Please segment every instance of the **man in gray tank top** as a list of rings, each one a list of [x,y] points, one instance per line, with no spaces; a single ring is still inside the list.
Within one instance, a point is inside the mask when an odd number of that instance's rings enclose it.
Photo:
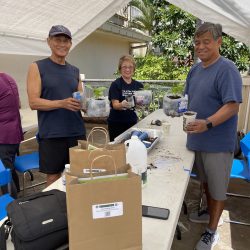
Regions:
[[[72,97],[73,92],[82,91],[82,85],[78,68],[68,63],[66,59],[72,44],[72,37],[69,29],[61,25],[55,25],[50,29],[47,43],[51,50],[51,56],[42,60],[37,61],[31,64],[28,71],[27,82],[27,89],[30,106],[32,110],[37,110],[38,114],[39,145],[40,171],[47,174],[47,186],[54,182],[60,177],[63,170],[64,170],[65,164],[69,163],[69,148],[77,145],[77,140],[81,139],[85,139],[85,129],[83,119],[80,112],[81,108],[80,102]]]

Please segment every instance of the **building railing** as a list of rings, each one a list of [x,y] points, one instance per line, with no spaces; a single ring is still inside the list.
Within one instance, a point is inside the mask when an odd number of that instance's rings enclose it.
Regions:
[[[143,84],[147,84],[147,89],[151,90],[152,92],[152,101],[148,108],[143,109],[145,110],[138,111],[139,113],[139,117],[141,118],[145,117],[148,113],[153,112],[153,111],[163,107],[163,99],[165,94],[171,92],[171,88],[176,84],[183,84],[184,86],[185,81],[177,80],[137,80]],[[93,89],[100,87],[106,87],[106,88],[103,92],[104,97],[105,96],[109,96],[108,95],[109,88],[111,84],[115,79],[85,79],[81,81],[83,81],[85,89],[86,97],[89,98],[93,97]],[[90,86],[91,88],[87,87]]]
[[[169,85],[176,83],[183,83],[186,81],[182,80],[136,80],[143,83],[149,83],[166,84],[171,84]],[[104,83],[106,82],[110,83],[114,81],[116,79],[85,79],[81,81],[85,82],[89,82],[96,83],[100,82]]]
[[[149,88],[151,89],[153,93],[158,91],[169,92],[172,86],[173,86],[176,84],[181,84],[186,82],[182,80],[136,80],[144,84],[148,83],[150,86]],[[108,91],[111,84],[115,79],[85,79],[81,81],[83,82],[86,88],[85,89],[87,97],[92,97],[93,95],[93,90],[90,89],[86,87],[86,85],[89,85],[94,88],[101,87],[106,87],[106,89],[104,92],[104,96],[108,95]]]
[[[238,121],[238,130],[242,130],[246,132],[250,131],[250,78],[249,76],[247,77],[242,77],[243,81],[243,89],[242,93],[243,97],[243,102],[240,106],[239,116]],[[165,92],[169,92],[171,88],[174,84],[182,83],[185,84],[185,81],[177,80],[138,80],[144,84],[149,82],[150,86],[151,91],[152,90],[154,96],[154,92],[157,93],[161,92],[161,96]],[[104,95],[108,95],[108,92],[110,85],[115,79],[84,79],[83,82],[86,85],[90,85],[93,87],[97,87],[104,86],[107,88],[104,93]],[[86,88],[86,91],[87,97],[92,97],[93,93],[90,89]],[[160,106],[160,103],[158,103],[158,106]]]

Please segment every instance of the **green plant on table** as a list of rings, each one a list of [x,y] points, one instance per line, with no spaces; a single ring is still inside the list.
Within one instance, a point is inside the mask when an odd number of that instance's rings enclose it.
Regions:
[[[166,90],[161,89],[159,86],[155,86],[157,87],[154,87],[153,94],[153,100],[150,105],[149,107],[149,111],[152,112],[160,108],[161,108],[163,102],[163,98],[166,93]]]
[[[184,85],[183,83],[180,83],[173,85],[171,89],[171,94],[174,96],[179,96],[183,95],[184,89]]]
[[[91,85],[87,84],[86,86],[87,88],[92,90],[93,91],[93,95],[94,99],[102,99],[104,95],[104,92],[107,88],[103,86],[97,87],[92,87]]]

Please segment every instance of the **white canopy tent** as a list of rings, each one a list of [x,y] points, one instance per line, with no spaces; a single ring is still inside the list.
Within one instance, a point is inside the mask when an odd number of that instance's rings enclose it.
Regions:
[[[52,25],[61,24],[66,26],[71,30],[73,38],[73,44],[72,48],[94,31],[112,16],[130,2],[130,0],[59,0],[51,0],[47,1],[41,0],[0,0],[0,54],[33,55],[45,56],[49,55],[49,48],[45,44],[48,33]]]
[[[46,1],[42,0],[0,0],[0,54],[10,56],[11,59],[3,62],[10,66],[15,65],[13,56],[17,55],[30,56],[48,56],[50,53],[48,46],[45,44],[48,32],[52,25],[61,24],[66,26],[71,30],[73,37],[73,44],[72,49],[81,42],[89,35],[130,2],[130,0],[50,0]],[[167,0],[171,3],[190,13],[204,21],[208,21],[222,24],[224,32],[230,35],[240,41],[250,46],[250,7],[249,0]],[[18,72],[17,75],[23,75],[23,72]],[[3,57],[5,61],[7,57]]]
[[[51,0],[47,1],[41,0],[0,0],[0,45],[0,54],[38,55],[45,56],[49,55],[49,50],[45,43],[48,32],[51,26],[57,24],[63,24],[71,30],[73,35],[73,47],[75,46],[100,26],[113,15],[128,4],[131,0],[60,0]],[[189,12],[203,20],[222,24],[224,32],[229,34],[240,41],[250,45],[250,7],[249,0],[170,0],[171,3]]]
[[[220,23],[223,28],[223,32],[227,33],[236,39],[250,46],[250,7],[249,0],[168,0],[169,2],[190,13],[202,20],[215,23]]]

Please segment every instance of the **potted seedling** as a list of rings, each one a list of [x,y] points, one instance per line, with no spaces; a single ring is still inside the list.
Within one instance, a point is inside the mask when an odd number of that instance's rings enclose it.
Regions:
[[[152,91],[150,90],[150,86],[147,82],[145,85],[144,83],[144,87],[142,90],[138,90],[134,92],[135,101],[136,105],[137,112],[140,119],[143,118],[148,115],[148,111],[147,109],[151,103],[152,101]]]
[[[106,89],[107,88],[102,86],[100,87],[93,87],[89,85],[86,85],[87,88],[93,91],[93,97],[87,99],[87,115],[90,117],[104,117],[108,116],[109,112],[109,105],[108,98],[104,96],[104,92]]]
[[[187,109],[187,103],[188,101],[186,97],[183,97],[182,92],[183,94],[184,85],[182,84],[176,84],[178,85],[174,85],[171,89],[171,92],[166,94],[163,99],[163,109],[165,114],[169,116],[181,116]]]
[[[134,95],[135,95],[136,104],[142,106],[149,106],[152,100],[152,91],[150,90],[137,90],[139,91],[135,91]]]
[[[161,88],[162,87],[156,86],[154,87],[153,96],[153,100],[150,105],[149,108],[150,111],[154,111],[160,108],[163,108],[163,99],[166,93],[166,90]]]

